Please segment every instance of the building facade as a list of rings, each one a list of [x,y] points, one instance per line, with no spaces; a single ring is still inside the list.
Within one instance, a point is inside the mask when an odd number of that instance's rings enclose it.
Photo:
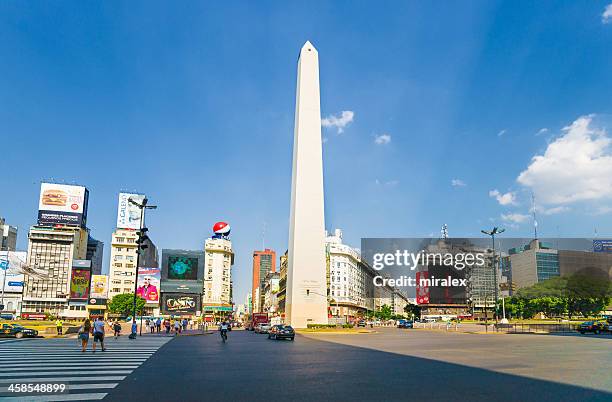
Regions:
[[[227,238],[210,238],[205,241],[205,268],[203,284],[203,308],[204,312],[228,312],[232,311],[232,280],[231,269],[234,263],[234,255],[232,247],[232,242]]]
[[[262,251],[253,251],[253,258],[252,288],[253,302],[253,312],[263,312],[264,296],[264,289],[266,275],[271,272],[276,272],[276,252],[270,249],[266,249]]]
[[[17,227],[12,226],[6,223],[4,218],[0,217],[0,251],[15,251],[17,242]]]
[[[557,250],[536,239],[522,247],[510,249],[509,254],[512,283],[518,288],[527,287],[550,278],[560,276],[559,256]]]
[[[102,271],[103,257],[103,253],[104,243],[89,236],[88,239],[86,259],[91,261],[92,267],[92,275],[100,275]]]
[[[134,293],[136,276],[137,246],[136,241],[138,237],[137,231],[132,229],[117,229],[112,233],[111,242],[109,276],[109,299],[119,294],[128,293]],[[151,240],[147,240],[145,243],[148,247],[142,251],[139,263],[139,267],[159,267],[159,261],[157,248]]]
[[[48,312],[53,315],[60,316],[70,316],[68,302],[70,294],[70,283],[73,260],[81,260],[86,259],[88,234],[86,228],[76,227],[51,227],[35,226],[30,229],[28,237],[28,253],[27,264],[29,268],[24,278],[22,314],[32,314]]]
[[[287,250],[283,255],[280,256],[279,273],[279,290],[277,295],[278,307],[278,311],[281,316],[284,316],[285,311],[286,299],[287,272],[288,262],[287,256],[288,256]]]

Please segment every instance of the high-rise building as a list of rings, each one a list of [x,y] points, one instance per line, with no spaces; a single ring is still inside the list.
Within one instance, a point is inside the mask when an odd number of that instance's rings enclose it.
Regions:
[[[12,226],[6,223],[4,218],[0,217],[0,251],[16,251],[17,235],[17,227]]]
[[[109,299],[118,294],[129,293],[133,293],[135,288],[137,252],[137,246],[136,241],[138,237],[136,230],[132,229],[121,229],[117,228],[112,234],[110,254],[109,285]],[[146,247],[142,252],[139,263],[140,267],[154,268],[159,267],[158,253],[156,247],[150,239],[145,242]]]
[[[536,283],[555,277],[560,276],[559,256],[557,250],[552,248],[552,246],[534,238],[529,244],[519,248],[509,249],[512,281],[518,288],[530,286]]]
[[[88,239],[87,248],[86,259],[91,261],[92,275],[100,275],[102,271],[103,255],[104,243],[89,236]]]
[[[265,282],[266,275],[271,272],[276,272],[276,252],[270,249],[266,249],[262,251],[254,251],[253,256],[252,292],[253,298],[253,312],[263,312],[263,303],[264,293],[263,289]]]
[[[25,276],[23,295],[22,314],[49,312],[54,315],[69,316],[69,303],[73,265],[73,260],[84,260],[86,256],[88,234],[86,228],[63,226],[55,227],[33,226],[29,232],[28,253],[27,264],[29,268]],[[81,310],[80,305],[77,311]]]
[[[287,323],[297,328],[304,328],[309,324],[326,324],[328,320],[326,286],[326,260],[324,246],[324,199],[320,101],[318,52],[310,42],[306,42],[301,49],[298,63],[293,156],[288,257],[288,264],[285,309]]]
[[[231,240],[225,236],[206,239],[204,247],[205,255],[203,295],[202,309],[205,313],[228,312],[232,312],[232,288],[231,269],[234,262],[234,255]]]

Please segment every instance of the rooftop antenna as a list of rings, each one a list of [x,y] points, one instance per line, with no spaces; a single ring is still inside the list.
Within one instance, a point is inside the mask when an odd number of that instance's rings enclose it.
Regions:
[[[442,239],[445,240],[449,239],[448,238],[448,228],[447,224],[443,224],[441,230]]]
[[[266,228],[267,224],[264,220],[262,227],[262,251],[265,251],[265,240]]]
[[[538,237],[537,232],[537,227],[538,225],[536,217],[536,211],[535,196],[533,192],[532,193],[532,208],[533,216],[534,234],[534,238],[536,241]]]

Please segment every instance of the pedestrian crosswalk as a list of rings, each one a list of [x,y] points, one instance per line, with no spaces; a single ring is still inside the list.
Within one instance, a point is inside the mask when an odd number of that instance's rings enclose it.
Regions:
[[[116,339],[106,338],[106,352],[98,348],[94,354],[92,348],[93,339],[90,339],[87,351],[82,353],[78,339],[30,339],[14,340],[0,339],[0,398],[1,402],[20,401],[61,401],[98,400],[103,398],[124,379],[148,359],[172,337],[156,336],[143,336],[133,340],[122,337]],[[61,384],[65,384],[65,390],[61,392]]]

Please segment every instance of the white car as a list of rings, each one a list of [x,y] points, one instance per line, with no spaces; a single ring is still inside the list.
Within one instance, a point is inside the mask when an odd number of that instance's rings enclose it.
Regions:
[[[255,328],[254,332],[256,333],[263,334],[267,334],[271,328],[271,325],[268,323],[261,323],[263,324],[258,324]]]

